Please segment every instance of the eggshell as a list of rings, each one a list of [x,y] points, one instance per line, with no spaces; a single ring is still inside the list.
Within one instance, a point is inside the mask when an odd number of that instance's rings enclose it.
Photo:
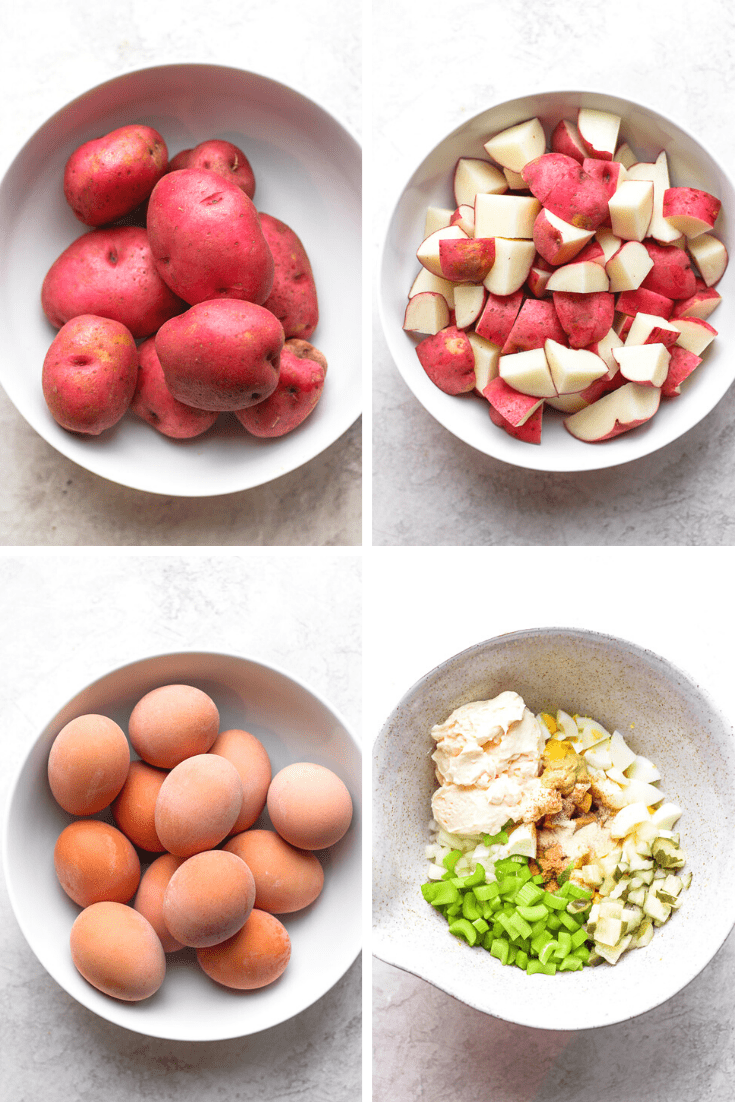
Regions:
[[[140,878],[140,863],[133,845],[118,829],[104,822],[92,819],[73,821],[59,834],[54,851],[54,864],[59,882],[68,896],[82,908],[101,901],[127,902],[135,894]]]
[[[219,756],[206,753],[188,758],[171,770],[161,786],[155,805],[155,829],[162,843],[169,852],[184,857],[213,848],[228,835],[240,811],[242,800],[242,786],[239,775],[232,763]]]
[[[251,830],[236,835],[225,844],[224,849],[239,856],[249,867],[255,882],[255,905],[260,909],[276,914],[289,913],[300,910],[312,903],[321,892],[325,880],[322,866],[314,853],[293,847],[272,830]]]
[[[314,850],[326,848],[336,843],[348,830],[352,816],[352,802],[349,792],[340,778],[330,770],[314,763],[303,762],[288,765],[274,777],[268,790],[267,805],[269,814],[276,831],[288,842],[300,849]]]
[[[163,914],[165,925],[173,936],[186,945],[197,947],[213,946],[233,936],[242,927],[252,911],[255,898],[255,883],[251,871],[243,861],[233,853],[222,850],[213,850],[196,854],[184,861],[171,877],[164,895]]]
[[[166,968],[164,951],[152,926],[140,913],[132,908],[116,902],[98,902],[83,910],[73,924],[70,937],[70,946],[73,963],[84,978],[96,988],[104,993],[125,1001],[139,1001],[153,995],[163,983]]]
[[[131,743],[140,757],[151,765],[169,769],[190,756],[206,753],[213,744],[219,730],[219,714],[216,706],[209,696],[193,686],[175,684],[160,687],[148,693],[136,705],[129,720],[129,734]]]
[[[241,930],[231,938],[214,946],[197,950],[197,958],[202,969],[214,980],[225,986],[242,990],[254,990],[273,982],[283,973],[289,961],[291,952],[289,935],[280,921],[272,915],[255,908]]]
[[[219,734],[212,747],[210,752],[224,757],[234,765],[241,777],[243,788],[243,801],[240,813],[231,833],[241,832],[252,826],[265,807],[267,793],[272,774],[270,761],[267,752],[262,744],[255,736],[244,730],[232,729]]]
[[[135,760],[131,762],[127,778],[120,792],[112,804],[112,814],[119,829],[137,846],[149,852],[162,852],[165,848],[156,834],[154,814],[157,796],[164,779],[167,775],[166,771],[157,769],[141,761]]]
[[[108,806],[120,791],[126,779],[130,762],[129,746],[123,730],[112,720],[104,716],[91,714],[78,717],[66,725],[57,735],[50,750],[48,762],[48,779],[54,797],[61,807],[70,814],[84,816],[93,814]]]
[[[164,854],[150,864],[143,873],[133,905],[152,925],[166,953],[177,951],[183,947],[183,943],[175,939],[167,928],[163,913],[163,902],[165,891],[172,876],[185,859],[169,854]]]

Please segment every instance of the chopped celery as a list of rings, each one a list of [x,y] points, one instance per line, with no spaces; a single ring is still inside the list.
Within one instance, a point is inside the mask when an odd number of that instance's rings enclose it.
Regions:
[[[490,951],[491,955],[500,960],[502,964],[506,965],[509,955],[510,945],[507,940],[498,938],[493,940]]]
[[[455,936],[461,938],[466,941],[471,947],[476,944],[478,936],[478,932],[467,919],[461,918],[449,924],[449,931]]]

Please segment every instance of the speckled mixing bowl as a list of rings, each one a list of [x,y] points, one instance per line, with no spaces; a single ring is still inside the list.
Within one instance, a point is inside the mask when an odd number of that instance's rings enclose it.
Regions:
[[[732,722],[703,689],[665,659],[624,640],[584,630],[547,628],[517,632],[485,641],[447,660],[411,687],[386,722],[376,742],[374,756],[373,858],[374,952],[381,959],[417,975],[477,1009],[515,1023],[546,1029],[572,1030],[612,1024],[641,1014],[676,994],[702,970],[724,941],[735,922],[735,886],[731,861],[735,813],[735,738]],[[516,689],[534,711],[563,709],[593,716],[610,729],[619,728],[633,749],[653,759],[662,771],[661,790],[685,809],[678,828],[694,879],[681,908],[645,948],[625,954],[616,967],[604,965],[549,977],[528,975],[449,935],[445,919],[424,902],[418,886],[427,879],[424,848],[429,840],[430,798],[435,785],[429,730],[462,703],[493,697],[505,689]]]

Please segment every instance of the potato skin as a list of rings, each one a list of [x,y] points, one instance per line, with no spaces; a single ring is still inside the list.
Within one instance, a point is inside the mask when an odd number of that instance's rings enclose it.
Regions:
[[[183,150],[173,158],[169,166],[169,172],[185,168],[198,168],[216,173],[239,187],[253,200],[255,192],[255,177],[251,166],[243,151],[232,143],[217,139],[210,139],[199,144],[192,149]]]
[[[96,435],[117,423],[129,407],[135,388],[138,369],[138,354],[133,335],[119,322],[90,315],[82,315],[67,322],[56,336],[45,357],[42,375],[43,393],[52,416],[63,427],[71,431]]]
[[[136,338],[146,337],[153,333],[167,320],[186,309],[186,304],[173,293],[160,277],[152,257],[145,230],[139,227],[122,226],[93,230],[76,239],[53,263],[44,280],[41,295],[42,306],[48,320],[58,328],[77,315],[88,314],[110,318],[124,324]]]
[[[166,170],[168,162],[167,146],[159,132],[148,126],[133,124],[114,130],[103,136],[84,143],[73,152],[66,163],[64,175],[64,194],[76,217],[87,226],[99,226],[107,224],[130,213],[149,196],[154,186]]]
[[[156,334],[155,347],[162,366],[166,384],[175,398],[187,405],[206,410],[239,410],[265,400],[275,389],[278,382],[280,357],[285,338],[280,322],[262,306],[236,299],[215,299],[197,304],[184,314],[170,320]]]
[[[300,239],[288,225],[268,214],[261,212],[260,219],[262,230],[273,255],[275,267],[273,289],[264,304],[282,323],[286,338],[309,339],[317,326],[319,317],[317,294],[310,262]]]
[[[281,355],[279,380],[275,391],[265,400],[248,408],[236,411],[236,417],[251,434],[263,438],[273,438],[285,435],[302,423],[315,407],[322,395],[327,368],[326,357],[307,342],[300,340],[286,341]]]
[[[217,412],[197,409],[178,401],[171,393],[166,385],[160,361],[156,353],[154,338],[150,338],[138,348],[140,364],[136,389],[131,404],[130,410],[165,436],[175,439],[191,439],[207,431],[217,419]]]
[[[238,299],[263,304],[271,292],[274,270],[273,258],[253,203],[239,187],[212,172],[198,169],[181,169],[165,176],[156,184],[148,205],[147,228],[152,253],[160,275],[173,291],[191,305],[218,298]]]

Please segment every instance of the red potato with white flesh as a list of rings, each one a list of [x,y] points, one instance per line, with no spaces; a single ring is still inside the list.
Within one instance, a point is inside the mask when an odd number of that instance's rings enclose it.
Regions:
[[[696,276],[692,268],[690,259],[686,251],[673,245],[661,245],[648,239],[644,244],[647,251],[653,262],[653,266],[642,282],[641,287],[674,300],[691,297],[696,289]]]
[[[533,296],[537,298],[543,298],[546,294],[547,284],[553,270],[553,267],[539,255],[537,255],[529,272],[527,279],[527,285],[528,289]]]
[[[679,319],[672,319],[672,322],[680,332],[676,344],[699,356],[709,345],[717,335],[717,330],[704,320],[692,317],[687,317]]]
[[[653,212],[653,183],[648,181],[626,179],[610,198],[608,203],[612,233],[624,240],[643,241],[648,232]]]
[[[721,201],[709,193],[699,189],[687,187],[676,187],[667,189],[663,198],[663,217],[677,230],[689,238],[694,238],[713,229],[721,208]]]
[[[211,172],[197,169],[183,169],[164,176],[155,186],[148,205],[147,228],[152,254],[161,277],[177,295],[192,305],[217,298],[243,300],[262,305],[271,293],[274,277],[274,260],[253,203],[238,186]]]
[[[468,337],[474,356],[475,386],[475,392],[482,396],[485,388],[492,379],[498,377],[498,368],[501,349],[497,345],[486,339],[478,336],[476,332],[469,332]]]
[[[615,310],[614,296],[607,292],[584,294],[561,292],[553,292],[553,303],[562,329],[567,336],[570,347],[576,349],[585,348],[603,338],[613,325]]]
[[[658,388],[650,386],[641,386],[635,383],[628,382],[577,413],[563,420],[564,426],[571,435],[586,442],[595,443],[610,439],[639,426],[650,420],[658,410],[661,392]]]
[[[490,295],[509,296],[521,289],[529,274],[536,254],[536,250],[532,240],[519,240],[500,238],[495,238],[495,260],[483,283]]]
[[[555,269],[547,283],[547,292],[563,292],[581,294],[592,294],[609,291],[609,280],[604,268],[596,262],[585,261],[581,262],[574,261]]]
[[[506,419],[490,402],[488,408],[490,419],[493,423],[512,437],[526,443],[540,445],[542,434],[543,403],[538,406],[523,424],[516,426]]]
[[[230,142],[218,139],[209,139],[190,149],[181,151],[170,163],[169,171],[187,168],[207,170],[221,176],[237,186],[252,200],[255,193],[255,178],[251,165],[242,150]]]
[[[89,226],[100,226],[108,224],[129,214],[149,197],[157,182],[165,173],[168,163],[168,151],[164,140],[159,132],[148,126],[132,124],[114,130],[101,137],[85,142],[72,153],[65,165],[63,186],[66,199],[78,220]]]
[[[533,241],[538,252],[543,259],[553,266],[565,265],[578,255],[593,236],[593,231],[580,229],[564,221],[549,211],[542,208],[534,222],[533,231]]]
[[[575,261],[579,263],[586,262],[591,262],[598,263],[601,267],[605,267],[605,253],[601,245],[595,237],[574,257]]]
[[[457,225],[470,237],[475,237],[474,205],[462,204],[451,214],[448,225]]]
[[[235,411],[235,415],[247,431],[260,438],[280,437],[292,431],[305,421],[317,405],[323,392],[327,370],[327,361],[323,354],[308,342],[296,339],[286,341],[280,359],[280,373],[278,383],[272,394],[263,401],[246,409]]]
[[[501,166],[521,174],[526,164],[544,153],[546,142],[544,131],[538,117],[517,124],[498,133],[485,143],[484,148]]]
[[[613,113],[591,108],[580,108],[578,112],[577,123],[578,130],[582,141],[593,158],[611,161],[616,148],[621,120],[620,116]]]
[[[278,384],[280,356],[284,345],[284,334],[280,321],[262,306],[236,299],[216,299],[198,304],[161,327],[155,338],[155,348],[163,369],[166,384],[174,397],[185,404],[200,409],[216,411],[228,410],[237,411],[266,400]]]
[[[513,388],[499,376],[489,382],[483,391],[484,396],[495,410],[514,428],[521,428],[543,405],[543,399],[523,394]]]
[[[615,152],[614,159],[623,164],[627,170],[639,160],[627,142],[623,142]]]
[[[544,347],[546,358],[557,395],[564,395],[582,392],[597,380],[607,375],[608,371],[607,366],[599,356],[585,349],[572,349],[553,340],[547,340]]]
[[[553,303],[547,300],[525,299],[502,348],[503,355],[542,347],[548,338],[561,343],[566,343],[566,337]]]
[[[703,233],[696,238],[689,241],[687,247],[699,271],[703,281],[708,288],[714,286],[723,276],[728,264],[728,252],[722,241],[710,234]]]
[[[495,241],[493,237],[458,238],[456,239],[440,239],[439,244],[439,256],[442,276],[451,282],[460,283],[482,283],[493,265],[495,258]]]
[[[672,323],[655,315],[651,315],[640,312],[633,319],[632,324],[626,336],[625,342],[626,346],[660,343],[669,348],[675,344],[680,334],[676,326]]]
[[[133,336],[127,328],[114,320],[88,315],[81,315],[68,321],[58,332],[45,357],[42,373],[42,388],[47,405],[54,419],[68,431],[92,435],[97,435],[115,425],[129,408],[135,389],[138,371],[138,353]]]
[[[557,394],[546,358],[544,346],[526,351],[509,355],[501,355],[499,362],[499,376],[509,386],[523,394],[538,398],[552,397]]]
[[[260,212],[260,227],[273,257],[274,273],[272,289],[263,306],[278,318],[282,325],[286,339],[309,340],[317,326],[319,317],[317,293],[310,261],[301,240],[288,225],[266,213]]]
[[[409,291],[409,299],[423,292],[436,292],[443,296],[450,310],[454,308],[454,293],[455,285],[439,276],[434,275],[422,266]]]
[[[485,160],[474,158],[461,158],[456,162],[453,184],[453,191],[457,207],[466,204],[474,207],[475,198],[477,194],[501,194],[507,190],[507,183],[503,174],[496,166]]]
[[[609,200],[615,193],[619,186],[627,178],[627,171],[621,163],[615,161],[586,157],[582,163],[583,170],[599,182],[605,190]]]
[[[501,347],[506,343],[524,299],[523,292],[519,289],[512,294],[505,296],[488,293],[482,314],[475,326],[475,330],[478,335]]]
[[[575,159],[559,153],[542,154],[526,165],[522,172],[523,177],[533,195],[541,202],[542,206],[567,222],[581,229],[595,230],[608,218],[608,200],[605,188],[596,180],[587,174]]]
[[[171,393],[166,384],[162,368],[156,352],[154,339],[150,338],[139,347],[139,370],[136,388],[130,407],[131,411],[162,434],[173,439],[189,439],[199,436],[212,427],[218,416],[217,412],[197,409],[178,401]]]
[[[136,338],[149,337],[166,321],[185,310],[188,305],[172,292],[160,276],[152,257],[146,233],[143,228],[126,226],[97,229],[84,234],[67,247],[51,266],[42,284],[41,301],[45,315],[54,326],[60,327],[72,318],[84,314],[106,317],[124,324]]]
[[[455,325],[461,329],[466,329],[475,324],[482,313],[486,298],[485,286],[472,284],[461,284],[456,286],[455,295]]]
[[[475,238],[486,238],[532,239],[534,230],[534,224],[541,208],[539,201],[535,197],[512,194],[496,195],[481,194],[476,196],[474,210]]]
[[[439,229],[445,228],[452,223],[453,212],[452,209],[429,206],[426,212],[424,230],[424,238],[428,237],[434,232]]]
[[[441,278],[445,278],[441,267],[440,250],[440,241],[445,240],[465,240],[469,236],[457,225],[451,225],[435,232],[423,241],[417,251],[417,258],[424,268],[432,274]]]
[[[595,242],[602,251],[602,258],[596,253],[592,256],[583,258],[595,260],[605,266],[609,261],[619,250],[623,243],[621,238],[612,233],[611,228],[602,226],[595,232]]]
[[[562,119],[556,126],[551,134],[550,147],[551,151],[563,154],[577,160],[581,165],[587,154],[587,150],[582,140],[576,123]]]
[[[614,350],[613,354],[620,367],[620,371],[623,377],[630,381],[641,385],[659,388],[664,384],[668,371],[670,356],[668,349],[661,343],[630,345],[626,344],[622,347]]]
[[[404,330],[432,335],[438,332],[449,324],[449,311],[446,301],[443,296],[435,292],[423,292],[410,298],[406,308],[403,326]]]
[[[417,355],[424,370],[432,382],[445,393],[453,395],[466,393],[474,389],[476,383],[474,354],[467,335],[460,329],[450,326],[435,335],[428,337],[416,346]]]
[[[674,299],[657,293],[642,286],[634,291],[619,293],[616,303],[616,312],[634,317],[640,311],[652,314],[656,314],[667,319],[671,317],[674,306]]]
[[[611,292],[616,293],[629,290],[634,290],[640,287],[646,277],[653,267],[654,262],[643,243],[635,241],[626,241],[604,266],[609,279],[609,288]]]
[[[670,351],[670,361],[667,376],[662,386],[662,396],[668,398],[678,397],[681,393],[681,385],[702,362],[702,358],[679,346],[674,346]]]
[[[672,313],[672,318],[679,318],[689,316],[707,320],[722,301],[721,294],[713,287],[698,287],[694,294],[688,299],[678,301]]]
[[[678,230],[673,227],[663,216],[663,202],[664,196],[670,185],[667,154],[662,150],[655,162],[636,162],[628,167],[628,179],[650,181],[653,185],[653,207],[648,234],[661,244],[673,244],[680,235]]]
[[[606,335],[597,341],[592,343],[588,346],[588,350],[594,353],[602,358],[608,368],[608,375],[611,379],[618,371],[618,366],[613,356],[613,349],[621,346],[623,342],[621,338],[612,326]]]

